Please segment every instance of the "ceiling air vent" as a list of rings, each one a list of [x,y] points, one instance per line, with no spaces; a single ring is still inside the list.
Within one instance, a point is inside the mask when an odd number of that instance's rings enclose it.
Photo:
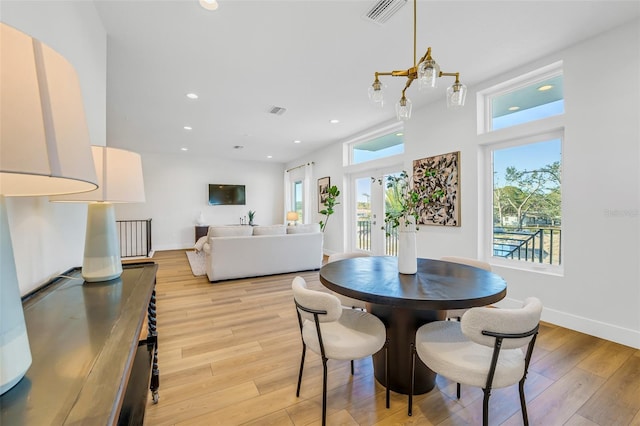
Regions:
[[[383,24],[400,9],[407,3],[407,0],[377,0],[371,7],[363,16],[364,19],[379,24]]]
[[[286,112],[286,108],[274,106],[273,106],[269,108],[268,112],[271,114],[278,115],[282,115]]]

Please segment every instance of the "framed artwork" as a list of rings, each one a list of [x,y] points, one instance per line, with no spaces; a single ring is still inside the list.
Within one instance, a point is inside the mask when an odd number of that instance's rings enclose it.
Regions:
[[[319,179],[318,180],[318,213],[324,209],[324,203],[327,197],[330,184],[330,177],[324,177]]]
[[[413,177],[415,187],[424,187],[421,194],[423,198],[428,198],[437,190],[443,191],[444,195],[435,200],[423,203],[418,210],[419,214],[419,224],[449,226],[460,226],[460,188],[459,184],[460,152],[458,151],[413,161]]]

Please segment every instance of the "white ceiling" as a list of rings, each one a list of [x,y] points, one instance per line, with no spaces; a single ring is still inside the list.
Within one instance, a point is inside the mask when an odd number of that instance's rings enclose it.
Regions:
[[[197,0],[154,1],[142,0],[94,0],[108,35],[107,144],[140,152],[180,153],[185,146],[191,154],[246,160],[287,162],[327,145],[347,138],[383,122],[395,120],[394,106],[406,79],[386,76],[387,100],[384,109],[375,109],[366,96],[375,71],[406,69],[413,65],[413,6],[411,0],[383,26],[363,20],[362,16],[375,0],[325,1],[295,0],[276,1],[218,0],[218,11],[202,10]],[[640,2],[634,1],[430,1],[418,0],[417,56],[421,57],[430,45],[443,71],[461,72],[461,81],[469,87],[640,16]],[[436,100],[444,105],[444,92],[451,81],[444,79],[435,93],[425,95],[412,86],[406,93],[416,107]],[[605,73],[606,64],[599,64],[594,51],[594,67],[584,72]],[[287,112],[280,116],[267,114],[272,106],[285,107]],[[190,91],[200,95],[196,101],[185,98]],[[341,123],[331,124],[330,119],[338,119]]]

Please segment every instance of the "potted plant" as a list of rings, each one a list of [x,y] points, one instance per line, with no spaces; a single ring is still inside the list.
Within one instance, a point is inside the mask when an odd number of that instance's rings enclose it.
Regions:
[[[249,225],[253,225],[254,224],[254,220],[255,214],[256,212],[252,210],[249,210],[247,216],[248,214],[249,224]]]
[[[387,197],[391,204],[391,208],[386,209],[384,221],[385,225],[382,229],[390,236],[389,230],[398,228],[398,269],[400,273],[413,274],[417,272],[417,258],[416,237],[415,233],[418,228],[420,208],[423,204],[436,200],[444,195],[444,191],[440,187],[433,191],[425,197],[428,192],[427,179],[437,175],[435,171],[430,170],[423,173],[419,180],[410,177],[405,170],[396,175],[390,175],[386,177]],[[382,184],[384,178],[372,178],[372,180]]]
[[[327,223],[329,218],[334,212],[334,207],[339,204],[341,204],[337,201],[337,197],[341,194],[336,185],[328,187],[326,196],[325,196],[323,204],[325,208],[318,213],[325,216],[325,219],[319,222],[321,231],[324,232]]]

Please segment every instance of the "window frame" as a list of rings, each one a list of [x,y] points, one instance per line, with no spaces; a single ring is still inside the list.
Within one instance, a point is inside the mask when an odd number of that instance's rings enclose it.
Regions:
[[[343,142],[343,167],[348,168],[360,168],[367,169],[371,167],[371,164],[375,164],[379,162],[386,162],[387,159],[393,159],[401,157],[405,155],[406,151],[402,153],[380,158],[357,163],[354,163],[354,147],[359,144],[396,132],[404,132],[404,128],[403,123],[397,122],[389,125],[372,130]],[[404,145],[406,148],[406,143]]]
[[[478,158],[479,198],[479,219],[478,251],[480,258],[494,265],[507,268],[559,276],[564,276],[566,235],[563,231],[561,243],[562,262],[559,266],[504,258],[493,255],[493,151],[506,148],[525,145],[552,139],[561,139],[561,165],[564,165],[565,113],[552,116],[495,130],[489,130],[491,123],[491,99],[504,93],[530,85],[555,75],[563,75],[562,62],[560,61],[478,92],[477,96],[478,114],[478,138],[479,154]],[[561,223],[564,224],[564,209],[565,191],[561,190]],[[561,182],[564,182],[564,172],[561,173]]]
[[[554,63],[514,78],[502,83],[497,84],[491,87],[477,92],[478,119],[477,124],[477,131],[478,135],[500,131],[506,128],[494,130],[492,127],[492,102],[494,98],[499,97],[507,93],[521,89],[552,77],[563,75],[563,62],[559,61]],[[522,123],[508,128],[520,126],[528,123]],[[561,116],[565,114],[558,114]]]

